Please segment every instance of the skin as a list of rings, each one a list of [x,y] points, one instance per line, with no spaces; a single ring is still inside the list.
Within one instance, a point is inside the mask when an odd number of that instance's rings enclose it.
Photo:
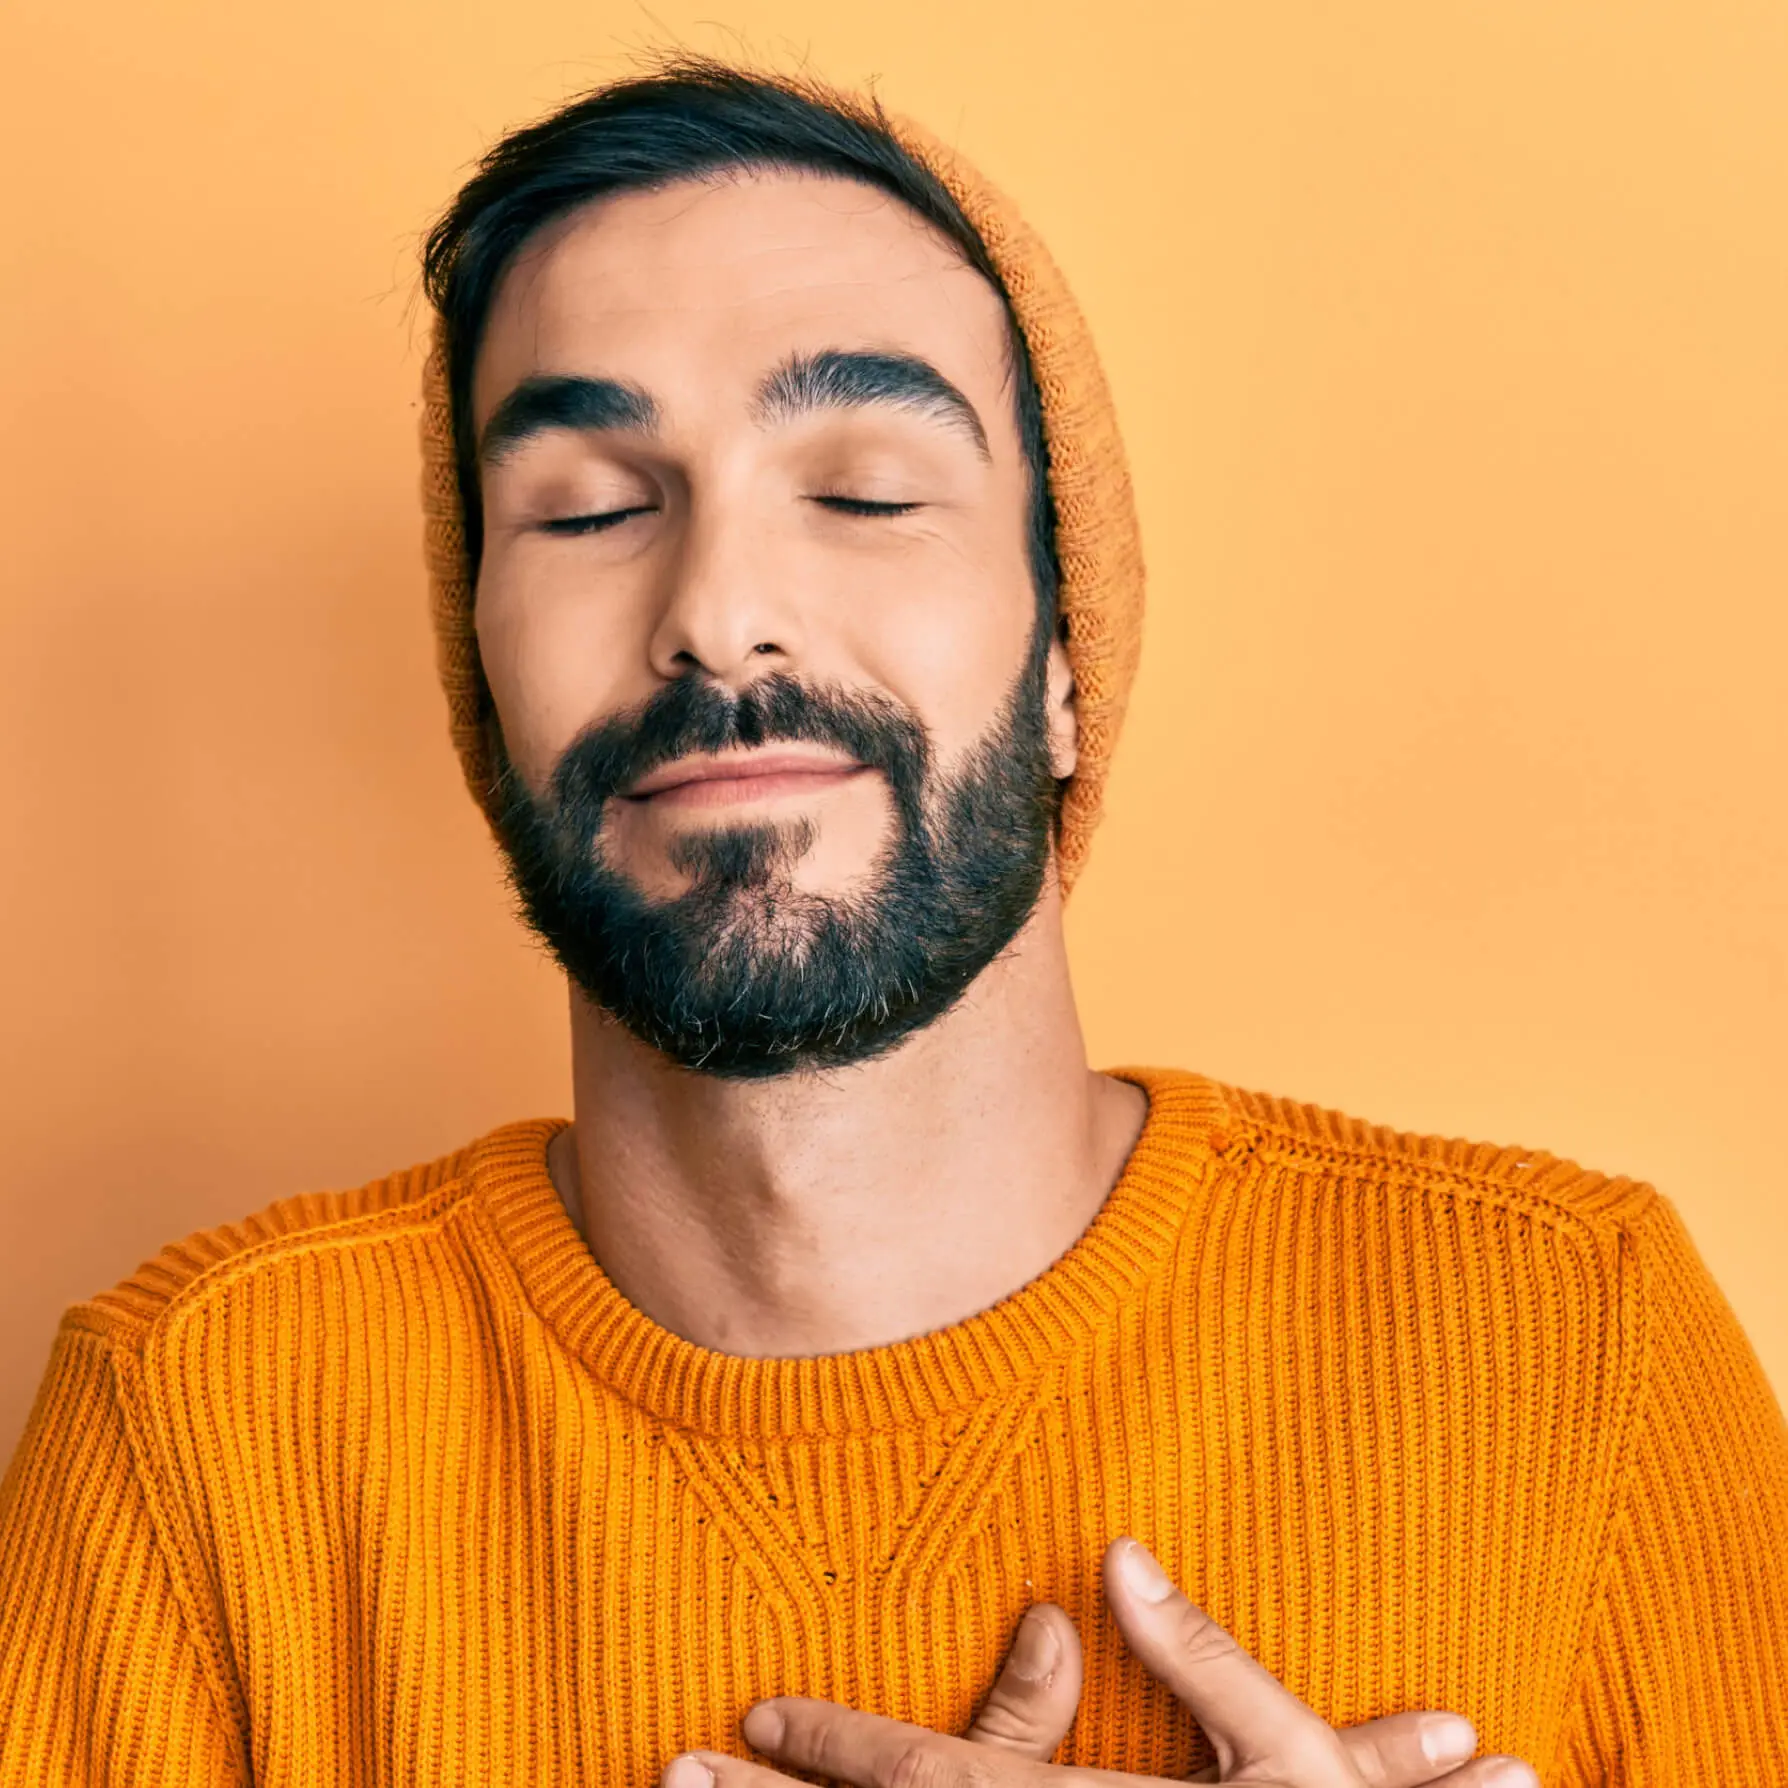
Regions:
[[[480,651],[510,759],[537,794],[576,735],[695,669],[736,690],[773,671],[894,696],[922,720],[946,773],[985,735],[1023,663],[1036,613],[1026,542],[1027,476],[1014,416],[1003,305],[945,240],[887,195],[832,177],[756,172],[598,201],[532,238],[500,284],[473,376],[472,427],[492,444],[480,467],[485,530],[475,611]],[[1069,974],[1054,870],[1017,938],[950,1012],[883,1058],[847,1070],[735,1082],[679,1070],[572,992],[574,1118],[547,1163],[569,1213],[613,1283],[644,1315],[695,1344],[744,1356],[810,1356],[880,1346],[965,1320],[1041,1274],[1081,1236],[1119,1176],[1147,1115],[1141,1090],[1089,1069]],[[1131,1644],[1183,1695],[1228,1761],[1303,1772],[1223,1777],[1320,1787],[1441,1780],[1418,1746],[1420,1715],[1335,1734],[1188,1604],[1140,1602],[1116,1567],[1108,1557],[1107,1584]],[[1029,1783],[1067,1731],[1080,1690],[1079,1642],[1062,1610],[1036,1609],[970,1736],[944,1739],[819,1702],[779,1701],[753,1713],[746,1738],[777,1760],[876,1788],[895,1788],[900,1757],[916,1743],[944,1788],[967,1747],[982,1772]],[[811,821],[815,841],[794,870],[798,887],[843,896],[871,873],[894,816],[879,772],[774,746],[777,773],[752,775],[752,753],[678,767],[731,775],[613,802],[603,828],[609,860],[657,898],[683,890],[668,847],[689,829],[771,818]],[[767,407],[764,384],[802,355],[902,355],[932,369],[973,412],[910,401]],[[529,381],[564,376],[618,382],[642,401],[630,426],[553,426],[499,443],[505,407]],[[1073,677],[1060,639],[1050,647],[1047,721],[1054,772],[1070,775],[1078,752]],[[788,1779],[735,1760],[704,1758],[672,1766],[744,1788]]]
[[[1104,1586],[1125,1639],[1147,1668],[1174,1692],[1212,1741],[1218,1762],[1192,1781],[1253,1784],[1255,1788],[1411,1788],[1434,1782],[1453,1788],[1539,1788],[1538,1776],[1523,1762],[1503,1755],[1470,1759],[1477,1740],[1469,1721],[1425,1712],[1395,1715],[1337,1731],[1296,1698],[1171,1584],[1147,1550],[1127,1537],[1112,1544],[1103,1561]],[[780,1697],[754,1705],[742,1723],[747,1742],[777,1764],[809,1770],[857,1788],[1155,1788],[1160,1780],[1113,1771],[1056,1767],[1048,1762],[1072,1720],[1080,1682],[1080,1655],[1072,1624],[1061,1608],[1046,1604],[1029,1611],[1005,1668],[968,1734],[959,1739],[808,1698]],[[675,1759],[662,1777],[662,1788],[794,1788],[794,1777],[752,1761],[699,1751]]]
[[[923,721],[946,771],[985,733],[1022,663],[1036,615],[1025,541],[1026,486],[998,295],[919,220],[887,196],[837,179],[776,175],[687,184],[590,205],[534,240],[500,286],[473,378],[474,430],[526,379],[565,372],[622,380],[651,396],[657,429],[551,430],[516,446],[482,471],[485,530],[476,612],[480,650],[511,760],[536,792],[582,727],[637,704],[694,665],[734,689],[774,670],[895,696]],[[887,1058],[844,1072],[735,1083],[680,1071],[573,995],[574,1124],[549,1164],[574,1219],[618,1288],[649,1317],[697,1344],[742,1355],[811,1355],[880,1345],[967,1319],[1046,1270],[1084,1231],[1120,1173],[1145,1116],[1140,1090],[1089,1070],[1069,976],[1054,878],[1023,932],[954,1010]],[[795,872],[800,887],[842,895],[868,875],[893,821],[886,782],[871,772],[765,781],[728,806],[614,802],[610,859],[654,895],[682,890],[665,848],[680,830],[770,814],[813,820],[818,838]],[[766,420],[755,401],[764,379],[795,356],[833,350],[907,353],[929,363],[974,406],[987,448],[940,414],[880,403]],[[1058,775],[1075,764],[1076,722],[1066,650],[1051,648],[1050,737]],[[552,534],[543,522],[638,510],[600,533]],[[900,516],[844,514],[819,498],[915,502]]]

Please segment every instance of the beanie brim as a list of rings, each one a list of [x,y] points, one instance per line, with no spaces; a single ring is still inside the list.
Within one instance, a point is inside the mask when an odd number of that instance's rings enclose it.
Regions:
[[[1008,198],[924,128],[902,118],[889,121],[902,146],[942,181],[984,242],[1027,346],[1042,408],[1060,573],[1058,600],[1076,692],[1079,760],[1062,796],[1056,858],[1064,893],[1077,879],[1101,813],[1106,779],[1139,658],[1145,574],[1131,481],[1110,393],[1085,320],[1051,255]],[[450,731],[468,786],[488,819],[492,817],[496,789],[488,742],[491,700],[479,660],[474,623],[473,570],[467,556],[442,323],[438,319],[424,371],[421,427],[425,548],[438,671],[447,700]],[[815,83],[788,83],[823,104],[861,113],[863,100]]]

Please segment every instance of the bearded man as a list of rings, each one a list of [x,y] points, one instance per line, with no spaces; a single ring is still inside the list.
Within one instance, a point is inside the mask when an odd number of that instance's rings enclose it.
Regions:
[[[1063,950],[1062,905],[1085,858],[1138,647],[1142,570],[1120,441],[1090,340],[1057,271],[1008,203],[950,151],[863,98],[693,62],[601,90],[496,147],[432,234],[425,279],[440,321],[424,419],[433,607],[455,741],[527,913],[570,977],[575,1119],[513,1123],[433,1163],[191,1237],[67,1315],[0,1507],[0,1784],[491,1784],[767,1788],[813,1772],[869,1788],[1012,1788],[1182,1777],[1318,1788],[1427,1782],[1741,1786],[1788,1781],[1788,1435],[1755,1356],[1664,1197],[1547,1155],[1407,1134],[1180,1071],[1088,1069]]]

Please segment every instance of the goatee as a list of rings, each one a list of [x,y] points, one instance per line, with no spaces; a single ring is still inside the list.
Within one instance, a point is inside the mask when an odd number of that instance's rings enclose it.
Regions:
[[[1032,649],[992,728],[948,775],[937,774],[927,733],[915,716],[885,693],[806,685],[787,673],[771,674],[735,695],[700,672],[668,684],[642,706],[585,730],[561,756],[545,799],[533,795],[499,746],[497,824],[525,917],[584,993],[647,1044],[687,1068],[727,1078],[762,1078],[874,1060],[946,1012],[1012,940],[1036,906],[1047,870],[1059,792],[1050,762],[1045,718],[1046,654]],[[682,757],[787,741],[831,746],[884,775],[894,806],[891,834],[863,885],[838,897],[798,889],[793,870],[814,839],[812,821],[720,823],[681,835],[667,853],[690,886],[674,898],[651,900],[604,856],[603,820],[608,803],[656,767]]]

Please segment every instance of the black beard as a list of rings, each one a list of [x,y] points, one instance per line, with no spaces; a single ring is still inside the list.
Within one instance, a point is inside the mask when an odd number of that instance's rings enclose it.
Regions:
[[[1034,648],[994,724],[950,777],[934,776],[929,736],[913,714],[885,694],[807,687],[785,672],[767,676],[735,697],[700,672],[671,683],[640,707],[585,730],[555,766],[548,800],[534,796],[497,743],[497,827],[525,916],[581,990],[647,1044],[683,1066],[728,1079],[765,1078],[874,1060],[946,1012],[1019,931],[1041,894],[1059,801],[1045,733],[1046,652]],[[893,832],[861,890],[838,899],[795,889],[790,873],[815,836],[809,820],[706,826],[675,841],[668,857],[693,882],[677,897],[653,902],[603,859],[600,833],[605,804],[659,765],[689,754],[757,747],[776,740],[832,746],[884,774],[895,805]]]

